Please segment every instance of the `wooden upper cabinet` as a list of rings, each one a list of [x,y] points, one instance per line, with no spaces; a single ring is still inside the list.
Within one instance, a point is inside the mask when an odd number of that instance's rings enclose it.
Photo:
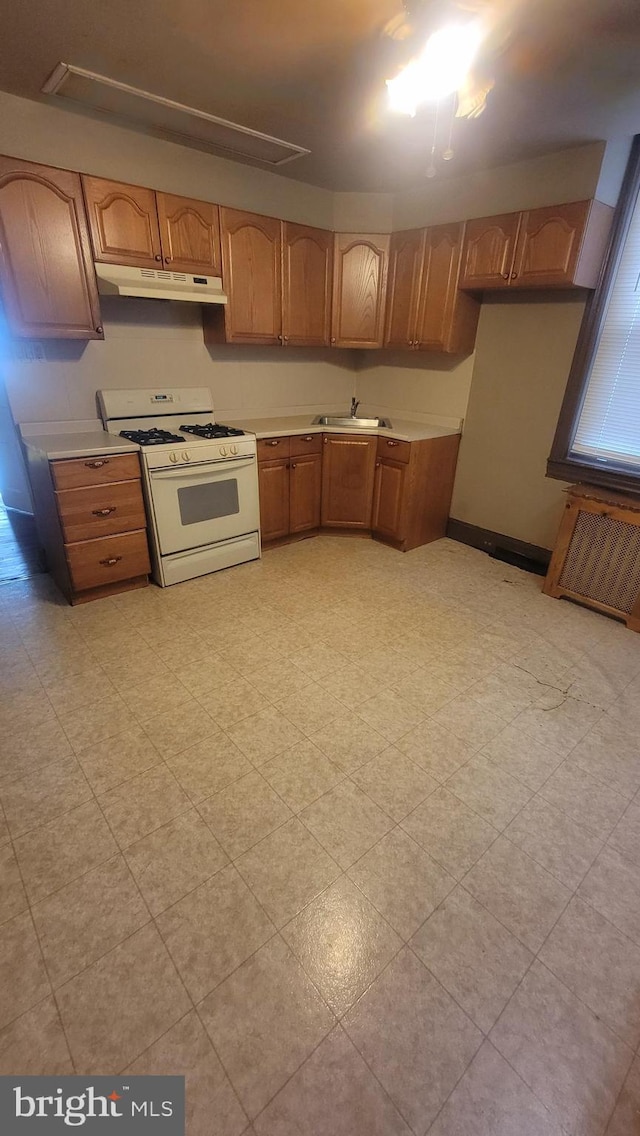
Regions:
[[[0,156],[0,281],[7,320],[14,335],[28,337],[83,339],[102,338],[97,289],[85,216],[79,174]]]
[[[430,228],[426,231],[421,295],[416,330],[416,344],[420,349],[452,353],[467,353],[473,350],[480,308],[479,301],[459,290],[458,285],[464,234],[464,224],[455,223]]]
[[[282,335],[284,345],[329,346],[331,334],[331,298],[333,255],[333,233],[284,221],[282,227]]]
[[[472,220],[467,223],[463,262],[460,281],[460,287],[471,289],[488,289],[508,286],[513,268],[514,257],[520,221],[520,213],[513,213],[486,218]]]
[[[388,272],[386,325],[384,342],[385,346],[405,349],[415,346],[417,318],[425,239],[425,229],[396,232],[391,235]]]
[[[271,345],[281,343],[281,220],[222,207],[220,213],[223,277],[228,302],[223,311],[204,312],[205,341]]]
[[[156,196],[163,264],[172,271],[217,276],[221,275],[219,212],[218,205],[159,192]]]
[[[523,212],[512,280],[513,287],[552,287],[578,285],[595,288],[611,221],[611,208],[596,201],[583,201]]]
[[[336,234],[334,249],[334,275],[332,321],[332,344],[339,347],[358,348],[374,348],[383,346],[388,253],[390,245],[389,235]]]
[[[155,191],[143,187],[126,185],[108,180],[83,175],[82,180],[95,259],[100,262],[125,264],[136,267],[158,268],[162,260]]]

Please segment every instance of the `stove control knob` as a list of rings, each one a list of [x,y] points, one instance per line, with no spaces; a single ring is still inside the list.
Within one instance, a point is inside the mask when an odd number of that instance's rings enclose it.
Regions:
[[[226,448],[227,447],[220,447],[220,448],[219,452],[221,457],[225,458],[228,456],[228,452]]]
[[[188,452],[189,451],[183,451],[181,457],[182,455],[182,459],[185,463],[190,461],[190,456]]]
[[[172,451],[169,455],[169,460],[173,463],[177,463],[178,459],[177,455],[173,452]]]
[[[230,453],[234,456],[238,454],[238,450],[237,446],[231,444],[230,449]]]

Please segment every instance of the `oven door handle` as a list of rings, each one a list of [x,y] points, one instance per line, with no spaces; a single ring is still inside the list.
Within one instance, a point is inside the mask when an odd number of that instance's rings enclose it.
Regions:
[[[256,462],[254,455],[243,458],[235,460],[223,459],[216,461],[171,467],[164,467],[160,469],[151,469],[149,473],[152,480],[173,480],[179,477],[198,477],[217,474],[226,469],[231,472]]]

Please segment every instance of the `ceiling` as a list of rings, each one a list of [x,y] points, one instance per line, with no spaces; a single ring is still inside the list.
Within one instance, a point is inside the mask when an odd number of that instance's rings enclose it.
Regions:
[[[401,0],[107,0],[0,0],[0,89],[42,100],[41,85],[61,60],[309,148],[312,153],[278,169],[284,176],[341,191],[396,191],[418,184],[425,174],[434,125],[432,111],[407,120],[387,112],[384,85],[411,51],[411,42],[391,39],[382,29],[403,10]],[[489,69],[496,81],[484,115],[475,121],[455,120],[453,136],[454,159],[437,167],[439,176],[450,176],[588,142],[640,131],[640,5],[637,0],[492,0],[498,24],[490,48]],[[453,0],[410,0],[409,9],[420,8],[424,28],[452,9]],[[457,0],[460,7],[476,7],[490,0]]]

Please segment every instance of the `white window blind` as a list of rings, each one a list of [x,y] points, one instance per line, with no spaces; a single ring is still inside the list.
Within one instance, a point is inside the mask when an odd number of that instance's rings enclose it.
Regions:
[[[587,380],[586,391],[572,447],[572,454],[586,456],[605,466],[609,463],[640,467],[640,194],[636,202],[615,275],[610,289],[598,343]]]

